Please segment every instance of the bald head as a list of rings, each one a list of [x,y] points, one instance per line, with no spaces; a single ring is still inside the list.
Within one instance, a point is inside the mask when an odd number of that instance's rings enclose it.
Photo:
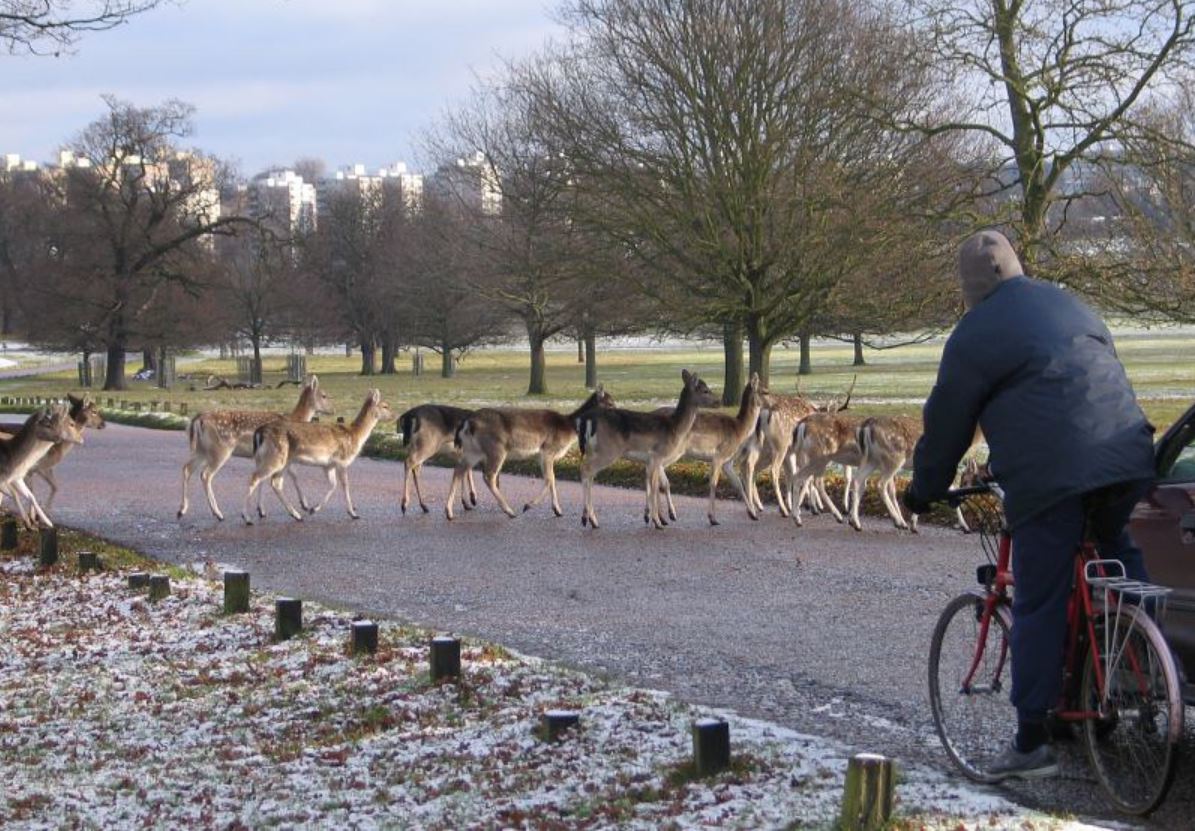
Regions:
[[[998,231],[987,230],[974,234],[963,242],[959,254],[959,275],[965,307],[969,310],[975,306],[994,290],[999,283],[1010,278],[1023,275],[1023,270],[1019,260],[1007,238]]]

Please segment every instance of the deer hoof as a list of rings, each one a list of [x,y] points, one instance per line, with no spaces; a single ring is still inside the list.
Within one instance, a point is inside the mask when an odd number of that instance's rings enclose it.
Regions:
[[[564,515],[562,509],[556,506],[553,506],[553,513],[558,519]]]
[[[472,506],[476,506],[478,501],[476,494],[470,494],[469,498]]]
[[[421,506],[422,512],[426,514],[430,512],[428,507],[427,506],[427,505],[421,503],[420,508]]]
[[[522,512],[524,513],[528,512],[531,508],[532,507],[530,503],[528,503],[523,506]]]
[[[670,521],[677,522],[678,516],[675,510],[669,509],[668,514]]]
[[[402,514],[405,515],[407,512],[407,506],[404,504],[400,504],[400,509]]]
[[[181,509],[177,512],[176,517],[176,519],[180,519],[184,517],[185,511]]]
[[[713,516],[711,514],[708,518],[711,526],[717,526],[721,523]]]
[[[358,520],[361,518],[359,513],[354,512],[350,512],[349,516],[354,520]]]

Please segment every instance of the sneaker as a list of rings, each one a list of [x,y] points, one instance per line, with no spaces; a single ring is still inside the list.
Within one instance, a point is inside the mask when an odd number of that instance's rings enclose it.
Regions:
[[[1059,769],[1056,757],[1052,749],[1047,743],[1029,752],[1022,752],[1016,749],[1015,745],[1011,744],[993,761],[987,771],[995,782],[1013,778],[1022,779],[1031,779],[1052,777],[1058,775]]]

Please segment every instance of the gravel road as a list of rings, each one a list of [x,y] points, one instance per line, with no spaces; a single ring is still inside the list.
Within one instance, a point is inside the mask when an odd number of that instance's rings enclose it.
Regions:
[[[601,530],[582,529],[579,522],[580,486],[560,483],[565,518],[554,518],[546,504],[513,520],[502,515],[483,487],[480,507],[448,524],[441,511],[447,471],[427,469],[425,491],[438,497],[431,514],[400,515],[401,470],[398,464],[360,459],[350,472],[360,521],[348,519],[338,494],[323,513],[296,524],[267,493],[268,520],[248,528],[238,519],[250,462],[234,458],[217,479],[216,492],[228,520],[219,524],[209,513],[195,477],[189,516],[176,521],[181,465],[186,455],[184,434],[111,425],[63,462],[54,519],[174,563],[214,560],[248,569],[255,586],[499,642],[512,648],[631,683],[671,691],[687,701],[721,706],[905,760],[950,768],[933,731],[925,687],[927,644],[939,611],[951,597],[970,584],[981,556],[975,539],[933,527],[914,537],[872,520],[857,534],[827,518],[812,518],[802,530],[773,513],[753,523],[736,502],[720,504],[720,527],[707,526],[703,499],[677,498],[681,522],[660,532],[642,525],[642,493],[601,487],[594,494]],[[1050,784],[1018,785],[1004,792],[1032,807],[1111,821],[1079,745],[1064,749],[1064,777]],[[1195,810],[1195,763],[1182,766],[1172,796],[1148,827],[1186,829]],[[512,505],[520,505],[534,493],[535,481],[505,475],[503,488]],[[302,478],[310,493],[322,494],[324,478],[308,470]],[[1195,733],[1189,728],[1185,758],[1195,757]]]

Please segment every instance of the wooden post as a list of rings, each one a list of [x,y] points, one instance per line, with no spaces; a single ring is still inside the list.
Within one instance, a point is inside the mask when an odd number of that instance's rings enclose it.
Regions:
[[[431,643],[429,657],[431,681],[436,682],[446,679],[459,679],[461,672],[460,643],[459,639],[447,636],[434,637]]]
[[[562,737],[565,732],[579,725],[579,713],[569,710],[548,710],[543,715],[541,724],[544,737],[549,741],[554,741]]]
[[[722,719],[708,718],[695,721],[692,726],[693,757],[696,776],[701,777],[711,776],[729,767],[730,759],[730,747],[728,723]]]
[[[87,551],[80,551],[78,554],[78,568],[80,572],[95,571],[99,571],[101,567],[98,556],[95,552]]]
[[[292,598],[277,598],[276,603],[276,621],[275,636],[276,640],[287,640],[302,631],[302,600]]]
[[[363,653],[374,654],[378,646],[378,625],[372,621],[362,620],[352,622],[351,653],[355,655]]]
[[[178,413],[185,416],[188,412],[188,404],[185,402],[183,402],[178,405]]]
[[[16,519],[12,518],[6,518],[0,526],[0,549],[7,550],[12,550],[18,547],[18,525]]]
[[[885,827],[892,815],[894,796],[894,767],[890,759],[878,754],[861,753],[852,757],[848,764],[839,826],[845,831],[874,831]]]
[[[53,566],[58,560],[58,540],[56,528],[42,528],[39,534],[39,558],[41,566]]]
[[[169,577],[166,575],[152,575],[149,579],[149,593],[148,597],[151,602],[157,602],[169,596],[171,592],[169,582]]]
[[[128,575],[128,588],[135,590],[145,589],[149,586],[150,574],[143,572],[136,572]]]
[[[250,588],[250,576],[248,572],[242,571],[225,571],[223,575],[224,583],[224,614],[231,614],[249,612]]]

